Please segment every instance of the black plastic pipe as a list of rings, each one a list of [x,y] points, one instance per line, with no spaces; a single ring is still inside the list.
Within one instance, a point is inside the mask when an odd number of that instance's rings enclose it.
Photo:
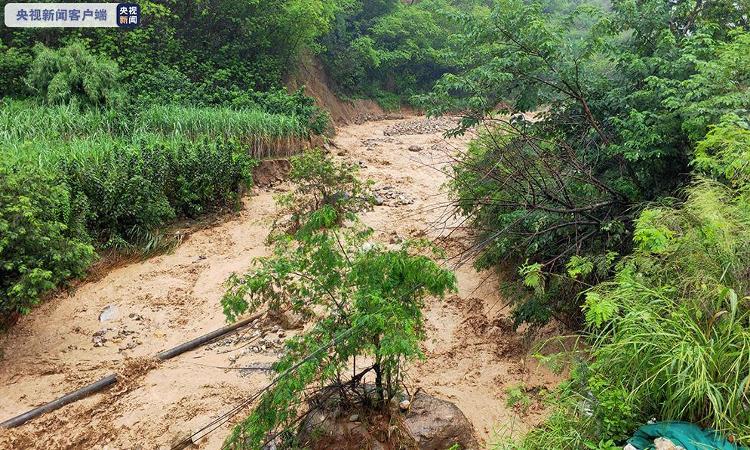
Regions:
[[[45,413],[50,412],[102,390],[118,381],[116,374],[111,374],[95,382],[63,396],[57,399],[17,416],[0,423],[0,428],[11,428],[19,426],[30,420],[35,418]],[[173,358],[181,354],[203,345],[217,338],[232,332],[249,324],[261,316],[261,313],[254,316],[221,328],[202,336],[157,354],[156,359],[163,361]]]

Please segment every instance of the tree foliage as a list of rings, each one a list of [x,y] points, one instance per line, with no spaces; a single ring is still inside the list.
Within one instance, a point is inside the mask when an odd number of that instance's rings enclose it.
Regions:
[[[239,98],[244,100],[250,93],[283,88],[282,79],[293,67],[300,49],[315,46],[317,38],[328,31],[340,5],[338,1],[304,0],[241,1],[235,0],[170,0],[165,2],[144,1],[139,3],[142,9],[142,26],[126,32],[114,32],[108,29],[65,28],[61,29],[7,28],[0,30],[0,40],[7,49],[0,54],[0,69],[6,67],[3,77],[12,75],[12,71],[27,72],[22,67],[33,53],[32,49],[37,42],[54,49],[82,40],[97,55],[104,55],[119,66],[122,78],[122,86],[137,103],[148,105],[155,101],[161,103],[190,103],[200,105],[227,105]],[[0,97],[21,93],[15,85],[0,92]],[[113,71],[115,64],[108,64]]]
[[[311,201],[309,187],[302,184],[288,202],[297,204],[291,211],[307,211],[298,217],[300,225],[284,235],[275,237],[273,255],[255,260],[253,269],[244,275],[235,275],[229,279],[229,290],[221,302],[229,319],[265,306],[275,311],[291,311],[313,320],[312,325],[299,335],[287,340],[284,356],[273,366],[277,373],[276,384],[262,396],[252,414],[234,430],[224,445],[239,448],[260,448],[271,432],[291,426],[303,410],[304,389],[314,384],[324,387],[330,384],[343,384],[345,367],[356,357],[371,358],[372,365],[349,381],[356,384],[368,372],[374,372],[377,395],[374,406],[384,408],[400,389],[403,363],[423,356],[418,343],[424,338],[423,306],[426,295],[440,296],[456,288],[456,279],[452,272],[440,267],[431,257],[440,255],[436,248],[422,242],[409,242],[390,248],[371,242],[372,231],[354,220],[347,203],[360,188],[356,187],[334,198],[321,193],[317,202]],[[342,169],[314,154],[294,160],[293,169],[299,183],[320,178],[331,179],[342,178]]]
[[[310,216],[326,206],[334,210],[339,226],[347,221],[356,220],[358,212],[371,206],[373,198],[369,188],[371,181],[362,182],[357,175],[358,167],[344,162],[336,162],[329,158],[320,150],[316,149],[291,158],[291,169],[288,177],[294,184],[294,191],[278,196],[277,201],[281,209],[273,228],[282,234],[292,234],[310,221]]]
[[[364,0],[340,11],[331,32],[320,40],[325,50],[322,54],[323,60],[339,91],[350,96],[367,96],[377,99],[384,107],[397,107],[401,101],[408,101],[412,95],[429,90],[434,82],[446,73],[455,71],[457,55],[462,50],[455,46],[452,37],[460,28],[460,17],[481,14],[485,9],[481,1],[467,0],[426,0],[408,3],[394,0]]]
[[[684,172],[694,169],[690,180],[653,197],[634,197],[628,235],[630,242],[627,253],[605,264],[610,273],[585,290],[583,310],[590,350],[573,354],[576,365],[569,380],[557,392],[550,418],[522,440],[503,444],[500,448],[611,448],[611,443],[620,443],[649,418],[689,421],[733,438],[739,446],[750,442],[746,367],[750,356],[747,266],[750,223],[748,204],[747,151],[749,147],[748,118],[747,3],[739,2],[630,3],[616,2],[614,19],[633,27],[632,34],[616,36],[623,60],[638,64],[618,67],[639,72],[643,81],[629,89],[613,89],[613,93],[626,99],[628,108],[610,119],[618,143],[615,148],[629,159],[637,154],[653,162],[656,155],[672,153],[688,160]],[[567,257],[567,276],[578,279],[600,267],[601,251]],[[532,264],[526,264],[524,275],[535,281]],[[650,53],[637,59],[646,48]]]
[[[80,276],[94,259],[94,251],[85,232],[71,196],[57,178],[41,175],[18,174],[0,167],[0,328],[13,314],[26,313],[39,301],[40,296],[70,278]]]
[[[460,209],[485,231],[477,247],[482,251],[481,266],[507,259],[541,264],[549,282],[546,289],[526,299],[516,311],[517,321],[544,322],[551,314],[563,318],[577,312],[576,298],[582,287],[608,278],[612,264],[573,281],[564,276],[571,257],[595,258],[629,253],[636,218],[644,203],[676,195],[685,184],[697,142],[726,114],[747,115],[747,92],[740,49],[745,43],[746,5],[734,2],[614,2],[611,10],[583,4],[551,13],[542,3],[500,0],[488,17],[467,20],[461,38],[467,51],[461,62],[462,72],[444,75],[431,94],[418,99],[434,113],[456,110],[466,111],[456,134],[477,125],[481,135],[462,158],[451,185]]]

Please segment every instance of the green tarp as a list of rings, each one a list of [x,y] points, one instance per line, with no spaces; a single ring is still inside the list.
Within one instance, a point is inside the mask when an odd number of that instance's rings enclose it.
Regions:
[[[653,441],[657,438],[662,437],[670,440],[671,442],[688,450],[750,450],[746,447],[740,447],[731,443],[718,433],[714,431],[703,429],[691,423],[683,422],[660,422],[655,424],[645,425],[638,429],[632,438],[627,442],[640,450],[647,450],[654,449]]]

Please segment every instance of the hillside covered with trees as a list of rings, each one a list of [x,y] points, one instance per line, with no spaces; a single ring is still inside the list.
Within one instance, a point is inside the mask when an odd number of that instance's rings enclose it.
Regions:
[[[179,246],[171,227],[240,208],[260,160],[291,157],[290,190],[277,198],[279,212],[266,241],[271,253],[256,260],[247,272],[230,276],[220,306],[229,321],[267,309],[292,311],[312,324],[287,340],[283,355],[273,367],[275,378],[225,443],[228,448],[261,448],[270,441],[293,448],[309,389],[337,385],[353,359],[352,385],[372,373],[375,387],[371,408],[385,412],[401,394],[407,365],[424,358],[426,299],[458,292],[456,274],[438,262],[446,256],[439,242],[407,238],[396,248],[371,244],[374,232],[360,217],[383,200],[356,168],[312,147],[332,140],[337,126],[304,90],[290,91],[285,84],[305,55],[321,62],[333,90],[342,100],[373,99],[387,112],[405,107],[430,116],[456,119],[443,135],[471,140],[465,150],[451,154],[446,186],[452,209],[474,230],[466,252],[478,270],[512,270],[495,288],[507,299],[510,322],[532,340],[558,325],[566,331],[526,349],[567,379],[545,398],[546,419],[523,436],[496,436],[487,446],[500,449],[619,449],[648,420],[688,422],[718,433],[732,449],[750,445],[750,4],[749,0],[265,0],[142,1],[143,25],[133,30],[0,28],[0,328],[9,328],[46,298],[86,275],[96,261],[124,255],[141,259]],[[358,375],[356,359],[373,362]]]

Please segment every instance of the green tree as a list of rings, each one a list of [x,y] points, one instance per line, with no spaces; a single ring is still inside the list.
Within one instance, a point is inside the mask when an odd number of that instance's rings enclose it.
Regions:
[[[460,30],[460,17],[481,14],[486,10],[481,1],[429,0],[408,3],[396,1],[368,0],[340,10],[332,31],[320,40],[325,50],[322,55],[327,68],[339,91],[347,95],[369,96],[379,101],[382,106],[397,107],[401,101],[408,101],[413,94],[426,92],[442,74],[457,71],[457,63],[461,49],[453,43],[452,36]]]
[[[611,254],[624,255],[630,251],[634,221],[644,202],[652,202],[676,194],[686,182],[697,139],[727,111],[744,116],[744,79],[733,72],[724,73],[727,84],[712,81],[720,72],[712,60],[741,31],[727,32],[729,25],[739,30],[746,22],[747,4],[732,2],[614,2],[611,10],[583,4],[550,14],[542,3],[513,0],[499,0],[488,17],[469,20],[460,38],[468,50],[460,63],[464,71],[443,76],[432,93],[418,99],[435,114],[457,110],[466,112],[456,134],[477,125],[481,134],[456,168],[452,186],[459,207],[484,231],[477,246],[484,254],[478,264],[487,265],[506,259],[542,265],[547,277],[546,289],[536,289],[533,296],[525,296],[516,312],[517,322],[543,322],[553,314],[559,318],[578,317],[577,300],[581,288],[611,276],[612,260],[599,270],[576,274],[575,282],[565,275],[570,257],[597,258],[606,264]],[[694,118],[695,125],[685,121],[686,116]]]
[[[368,372],[374,372],[377,394],[374,406],[384,408],[399,390],[402,366],[410,360],[423,356],[418,343],[424,338],[423,306],[426,295],[441,296],[457,287],[453,273],[440,267],[429,257],[441,255],[434,247],[421,242],[409,242],[391,249],[369,241],[373,231],[358,224],[342,227],[341,206],[347,195],[324,201],[326,195],[319,192],[316,205],[321,205],[304,216],[304,221],[296,231],[276,238],[273,256],[256,259],[253,269],[246,274],[230,277],[228,292],[222,300],[225,314],[231,319],[264,306],[272,310],[290,310],[315,321],[310,328],[286,342],[285,355],[273,366],[278,375],[273,388],[264,393],[252,414],[234,430],[224,445],[242,448],[260,448],[270,432],[292,426],[302,409],[305,388],[314,383],[322,384],[341,383],[346,366],[356,357],[370,357],[372,365],[354,376],[351,382],[355,384]],[[324,167],[330,177],[336,177],[329,163],[309,171],[308,181],[319,177],[318,169]],[[298,158],[294,170],[307,172],[309,166]],[[308,205],[310,197],[303,195],[294,199]]]

